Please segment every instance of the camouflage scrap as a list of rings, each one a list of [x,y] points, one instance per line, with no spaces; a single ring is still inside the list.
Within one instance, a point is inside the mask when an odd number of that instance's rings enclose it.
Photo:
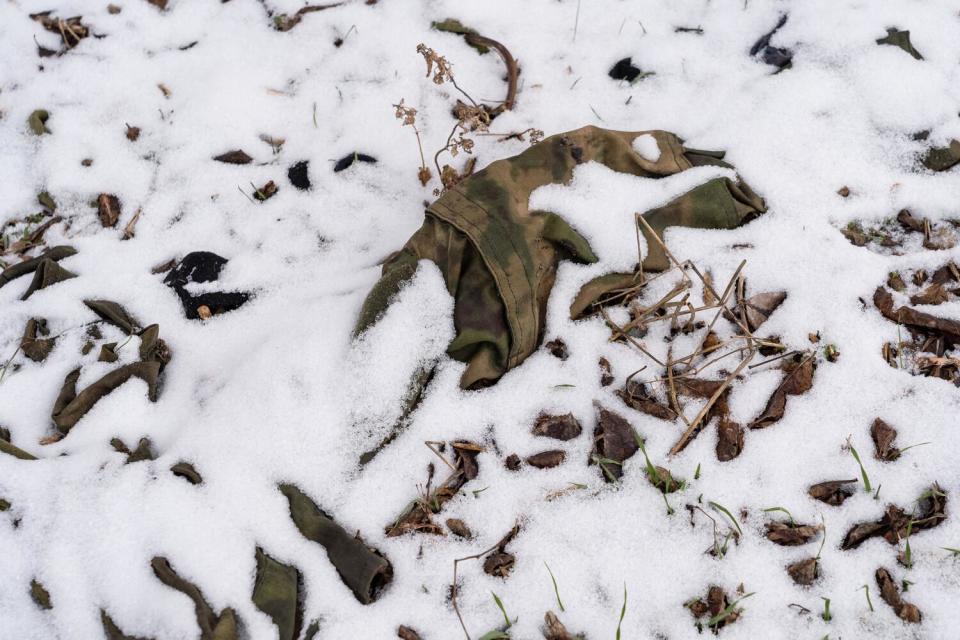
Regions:
[[[449,356],[468,364],[460,382],[462,388],[478,388],[495,383],[505,372],[519,365],[537,349],[543,337],[547,300],[554,283],[558,262],[564,258],[587,264],[598,261],[587,241],[560,217],[552,212],[528,210],[530,193],[544,185],[569,183],[577,165],[595,160],[616,171],[652,178],[670,176],[695,166],[712,165],[730,168],[720,153],[687,149],[676,135],[663,131],[619,132],[590,126],[549,137],[517,156],[495,162],[449,190],[426,209],[425,222],[401,250],[383,265],[383,276],[365,301],[354,335],[358,335],[374,324],[386,309],[394,293],[413,275],[417,260],[431,260],[439,266],[455,302],[454,321],[457,335],[448,348]],[[658,234],[673,224],[701,228],[733,228],[765,212],[764,202],[743,182],[718,177],[664,206],[643,214]],[[655,137],[661,153],[656,161],[647,160],[632,148],[633,139],[644,134]],[[668,268],[666,256],[654,241],[648,237],[649,252],[642,265],[647,272]],[[594,284],[594,295],[603,296],[608,283]],[[612,276],[614,284],[620,285],[626,277]]]

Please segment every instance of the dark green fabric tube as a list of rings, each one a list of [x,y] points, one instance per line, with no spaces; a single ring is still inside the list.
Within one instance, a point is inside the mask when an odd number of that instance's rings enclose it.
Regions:
[[[52,419],[59,430],[65,434],[102,398],[126,382],[132,377],[138,377],[148,384],[148,398],[152,401],[156,401],[161,364],[157,362],[137,362],[122,366],[108,373],[78,393],[76,391],[76,384],[80,370],[76,369],[68,375],[55,404]]]
[[[62,267],[56,262],[49,259],[41,260],[34,273],[34,277],[27,289],[20,299],[25,300],[29,298],[35,292],[57,283],[77,277],[77,275]]]
[[[76,254],[76,250],[72,247],[66,246],[58,246],[50,249],[40,256],[10,266],[0,273],[0,287],[19,277],[36,271],[42,261],[46,259],[57,261]]]
[[[93,311],[101,318],[112,325],[116,326],[129,335],[137,332],[141,326],[138,320],[133,317],[125,308],[118,303],[107,300],[95,300],[89,299],[84,301],[84,304]]]
[[[151,561],[151,566],[158,579],[166,585],[187,595],[194,603],[196,618],[201,631],[200,640],[237,640],[237,626],[235,612],[229,608],[223,610],[220,615],[216,615],[197,586],[179,576],[164,557],[156,556]]]
[[[277,626],[280,640],[296,640],[302,623],[301,616],[299,586],[300,579],[299,572],[295,567],[281,563],[257,548],[256,553],[257,573],[252,598],[256,607],[270,617]]]
[[[380,591],[392,578],[392,566],[381,554],[367,546],[364,542],[348,533],[326,514],[307,496],[294,485],[282,484],[279,489],[288,499],[292,518],[297,527],[305,537],[318,543],[326,549],[329,558],[343,581],[361,603],[368,604],[377,599]]]

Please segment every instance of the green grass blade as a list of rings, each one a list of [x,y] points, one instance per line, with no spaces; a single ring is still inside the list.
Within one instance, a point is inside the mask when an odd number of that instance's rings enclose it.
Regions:
[[[548,564],[544,562],[545,566],[549,572],[553,585],[554,590],[558,605],[561,612],[565,612],[565,609],[560,597],[559,594],[557,582]]]

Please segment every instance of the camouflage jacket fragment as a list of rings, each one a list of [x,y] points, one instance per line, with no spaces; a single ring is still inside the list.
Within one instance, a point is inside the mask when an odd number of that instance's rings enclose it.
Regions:
[[[530,193],[544,185],[570,183],[575,166],[594,160],[616,171],[649,178],[667,177],[695,166],[712,165],[730,168],[720,153],[687,149],[676,135],[663,131],[618,132],[590,126],[550,137],[515,157],[497,161],[450,189],[426,209],[424,224],[383,267],[382,277],[367,297],[354,331],[357,336],[377,321],[402,283],[412,277],[419,259],[431,260],[439,266],[455,302],[454,319],[456,336],[448,348],[448,355],[468,365],[461,379],[461,388],[477,388],[495,383],[505,372],[519,365],[538,348],[543,334],[547,301],[561,258],[589,264],[597,260],[587,241],[554,212],[529,210]],[[737,227],[766,211],[764,201],[743,182],[721,177],[708,181],[667,204],[642,214],[658,235],[669,225],[723,230]],[[647,236],[648,252],[642,263],[645,271],[661,271],[668,267],[667,257],[657,243]],[[656,138],[661,154],[655,162],[642,156],[631,146],[634,138],[646,134]],[[589,290],[597,298],[604,293],[602,283]],[[622,279],[614,278],[609,287],[622,286]]]

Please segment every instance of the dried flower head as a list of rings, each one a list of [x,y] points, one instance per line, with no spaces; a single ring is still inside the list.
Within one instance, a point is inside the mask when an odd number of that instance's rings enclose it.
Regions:
[[[399,103],[392,105],[396,110],[395,113],[395,117],[402,120],[402,125],[415,125],[417,112],[417,109],[405,106],[402,98]]]
[[[445,57],[439,55],[432,49],[421,43],[417,47],[417,52],[421,54],[424,58],[427,66],[427,71],[426,76],[429,77],[433,72],[433,82],[438,85],[453,79],[452,68],[450,64]],[[436,65],[436,69],[434,71],[434,65]]]

